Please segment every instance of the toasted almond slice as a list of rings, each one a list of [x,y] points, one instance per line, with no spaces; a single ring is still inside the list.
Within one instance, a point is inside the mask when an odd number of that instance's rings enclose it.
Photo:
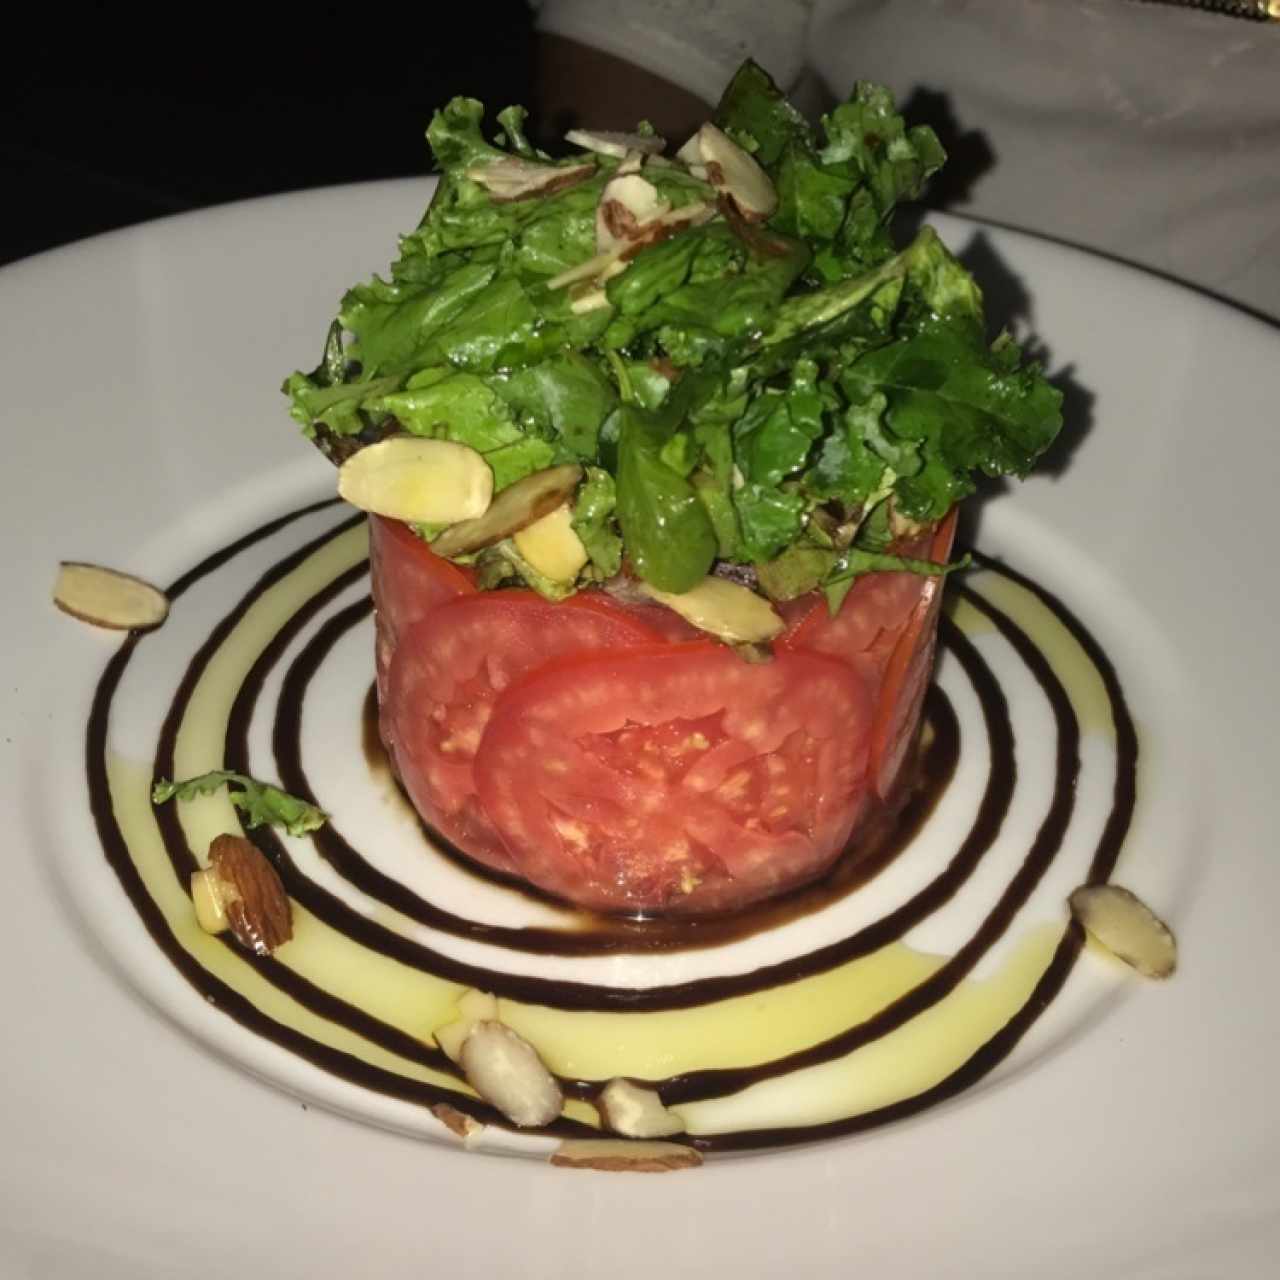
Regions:
[[[629,173],[613,177],[605,186],[597,206],[596,219],[596,243],[598,252],[605,253],[623,244],[642,239],[644,227],[670,211],[670,204],[662,198],[654,185],[638,173]]]
[[[191,874],[190,885],[192,898],[198,924],[205,932],[216,935],[228,929],[230,924],[227,912],[228,899],[234,897],[234,889],[208,868]]]
[[[603,130],[589,130],[573,129],[565,134],[565,141],[590,151],[617,158],[625,158],[630,151],[652,154],[660,153],[666,147],[666,140],[655,135]]]
[[[228,927],[243,945],[260,955],[268,955],[293,937],[290,904],[279,876],[274,867],[259,849],[244,837],[222,833],[210,845],[208,867],[193,874],[191,883],[194,906],[201,927],[214,934]]]
[[[83,622],[112,630],[150,630],[165,622],[169,608],[169,600],[163,592],[139,578],[95,564],[65,561],[60,563],[53,594],[53,602],[59,609]]]
[[[485,1020],[476,1023],[462,1045],[460,1063],[468,1081],[478,1094],[519,1127],[534,1127],[548,1124],[560,1114],[564,1099],[560,1088],[531,1045],[510,1028],[497,1021]]]
[[[691,135],[675,154],[675,158],[687,166],[702,165],[704,161],[701,130]]]
[[[563,464],[532,473],[499,492],[482,516],[453,525],[432,542],[432,550],[443,556],[454,556],[468,553],[496,543],[531,524],[569,499],[582,477],[582,468],[576,464]]]
[[[701,201],[695,201],[673,209],[656,220],[648,229],[651,238],[655,228],[667,229],[679,228],[681,224],[698,225],[709,220],[717,213],[714,205]]]
[[[515,534],[513,539],[516,549],[535,571],[554,582],[573,582],[589,559],[587,551],[572,525],[572,507],[566,502]]]
[[[688,225],[693,226],[710,220],[717,212],[713,205],[699,200],[667,211],[639,228],[637,238],[633,240],[619,240],[610,248],[548,279],[545,286],[549,289],[558,289],[588,280],[603,282],[626,269],[628,259],[649,244]]]
[[[594,163],[566,166],[538,163],[514,156],[510,156],[482,165],[476,165],[466,171],[466,176],[486,188],[497,202],[506,203],[554,193],[589,178],[597,171]]]
[[[769,178],[752,156],[709,121],[699,131],[701,159],[707,170],[707,177],[716,188],[732,199],[745,219],[755,221],[766,220],[777,209],[777,195]]]
[[[670,1136],[684,1131],[685,1125],[679,1116],[665,1107],[656,1091],[642,1087],[620,1076],[610,1081],[599,1094],[598,1104],[605,1121],[611,1129],[630,1138],[650,1139]]]
[[[451,524],[479,517],[489,509],[493,486],[493,473],[481,453],[459,443],[398,434],[365,447],[350,457],[339,469],[338,494],[361,510],[405,521],[435,524]]]
[[[462,1048],[476,1022],[471,1019],[459,1019],[435,1029],[433,1036],[440,1049],[452,1061],[456,1063],[460,1061]]]
[[[696,627],[731,643],[758,644],[774,639],[785,629],[785,622],[770,604],[748,588],[723,578],[709,575],[687,592],[675,593],[663,591],[643,581],[639,586],[642,593],[675,611]]]
[[[448,1129],[465,1143],[483,1132],[484,1125],[468,1114],[446,1103],[437,1103],[431,1107],[432,1114]]]
[[[558,289],[599,276],[607,267],[618,263],[625,245],[618,245],[611,249],[596,255],[548,279],[545,286],[549,289]]]
[[[432,1034],[441,1049],[453,1062],[460,1062],[462,1046],[476,1023],[482,1021],[499,1019],[497,999],[492,994],[469,988],[460,998],[457,1005],[458,1018],[436,1029]]]
[[[1069,904],[1074,916],[1091,936],[1106,949],[1145,976],[1165,980],[1175,972],[1177,961],[1176,941],[1171,930],[1146,904],[1128,889],[1109,883],[1081,886],[1070,895]]]
[[[893,539],[902,539],[919,537],[927,529],[931,527],[931,522],[922,522],[914,520],[902,514],[898,509],[894,499],[891,495],[888,501],[888,512],[890,533]]]
[[[556,1166],[618,1172],[663,1172],[695,1167],[703,1163],[700,1153],[690,1147],[667,1142],[606,1139],[565,1140],[550,1156],[550,1162]]]
[[[608,296],[604,289],[598,287],[586,290],[573,297],[570,303],[570,311],[575,314],[586,314],[609,306]]]
[[[497,999],[493,994],[470,987],[459,999],[457,1005],[460,1016],[471,1021],[497,1020],[499,1016]]]

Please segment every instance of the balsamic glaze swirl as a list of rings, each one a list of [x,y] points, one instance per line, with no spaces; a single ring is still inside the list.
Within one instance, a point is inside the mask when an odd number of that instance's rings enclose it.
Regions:
[[[973,819],[946,865],[907,901],[844,938],[748,972],[641,989],[556,980],[465,963],[368,918],[307,876],[281,840],[264,827],[248,833],[278,868],[290,897],[328,926],[372,951],[434,976],[520,1001],[563,1010],[647,1012],[693,1008],[798,982],[878,951],[939,910],[966,884],[996,841],[1018,784],[1013,723],[1001,683],[978,649],[949,618],[941,619],[940,644],[958,665],[979,703],[991,763]],[[619,920],[566,912],[566,927],[503,927],[457,915],[387,876],[361,853],[354,837],[328,825],[312,837],[319,856],[357,893],[443,935],[491,944],[515,955],[593,956],[709,947],[757,933],[824,908],[875,876],[924,825],[954,776],[962,748],[960,723],[946,695],[935,685],[925,703],[929,745],[922,751],[918,783],[897,812],[881,814],[872,839],[865,836],[822,883],[727,918],[675,922]],[[947,997],[1008,929],[1060,851],[1071,820],[1080,765],[1080,727],[1070,699],[1052,664],[1017,621],[969,585],[948,588],[993,625],[1034,679],[1051,708],[1055,735],[1052,798],[1020,865],[962,947],[929,977],[869,1018],[799,1052],[747,1067],[693,1070],[656,1082],[667,1105],[719,1097],[844,1055],[891,1032]],[[446,1101],[488,1123],[503,1123],[487,1106],[446,1089],[412,1080],[325,1045],[263,1014],[239,992],[203,968],[179,942],[144,884],[110,800],[105,747],[113,700],[143,638],[131,634],[108,663],[95,692],[85,737],[91,810],[105,854],[148,932],[169,960],[204,997],[249,1030],[348,1081],[421,1106]],[[1003,1060],[1062,987],[1081,948],[1081,932],[1070,924],[1029,999],[968,1061],[930,1089],[900,1102],[822,1125],[748,1130],[687,1139],[706,1150],[773,1146],[854,1132],[916,1112],[964,1090]],[[1117,746],[1111,808],[1088,869],[1091,881],[1108,879],[1131,821],[1135,802],[1137,735],[1113,666],[1082,624],[1056,597],[1010,568],[974,552],[974,562],[1035,595],[1079,644],[1105,687]],[[273,715],[272,745],[281,786],[318,803],[302,764],[302,713],[312,682],[343,635],[368,622],[371,604],[366,596],[327,614],[287,665]],[[189,660],[160,728],[154,754],[155,776],[172,776],[175,742],[195,689],[212,659],[254,602],[355,521],[347,518],[273,564],[224,615]],[[249,773],[249,735],[269,677],[306,628],[367,574],[360,563],[302,602],[262,651],[236,693],[225,739],[225,767]],[[312,1012],[411,1062],[456,1076],[456,1068],[437,1049],[328,992],[275,959],[241,956],[258,974]],[[223,565],[330,504],[316,503],[264,525],[203,560],[168,590],[174,601]],[[172,873],[184,887],[197,864],[172,805],[155,812]],[[591,1099],[598,1083],[568,1080],[569,1093]],[[550,1130],[567,1135],[589,1130],[563,1119]]]

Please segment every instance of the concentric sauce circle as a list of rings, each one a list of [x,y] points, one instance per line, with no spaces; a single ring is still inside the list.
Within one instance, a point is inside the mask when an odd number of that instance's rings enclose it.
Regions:
[[[1074,884],[1109,878],[1135,813],[1138,737],[1112,664],[1067,607],[1015,570],[975,554],[976,570],[949,585],[938,678],[928,700],[918,783],[907,805],[819,885],[728,919],[672,923],[592,918],[484,876],[421,829],[378,756],[367,721],[373,635],[364,524],[326,502],[272,520],[208,557],[172,586],[173,610],[209,620],[162,660],[163,633],[126,639],[97,685],[85,753],[95,820],[107,859],[151,937],[198,993],[244,1028],[352,1085],[347,1110],[360,1117],[365,1090],[423,1107],[422,1132],[437,1132],[427,1109],[442,1101],[500,1125],[430,1038],[467,987],[496,993],[504,1020],[531,1041],[564,1083],[570,1102],[550,1133],[584,1135],[600,1123],[590,1099],[614,1075],[651,1081],[688,1124],[687,1141],[710,1151],[772,1146],[854,1132],[917,1112],[966,1088],[1001,1064],[1062,989],[1082,946],[1060,903]],[[295,906],[296,939],[267,959],[199,933],[185,898],[187,881],[213,834],[240,826],[225,795],[151,809],[145,793],[153,776],[181,777],[225,767],[276,781],[328,809],[333,820],[307,840],[286,839],[259,827],[248,834],[277,865]],[[112,718],[145,685],[155,705],[145,760],[108,748]],[[229,594],[223,570],[235,563],[252,584]]]

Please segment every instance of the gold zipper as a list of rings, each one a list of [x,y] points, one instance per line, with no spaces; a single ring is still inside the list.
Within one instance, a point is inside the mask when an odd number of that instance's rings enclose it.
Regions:
[[[1143,3],[1157,3],[1180,8],[1197,9],[1225,16],[1257,21],[1280,21],[1280,0],[1139,0]]]

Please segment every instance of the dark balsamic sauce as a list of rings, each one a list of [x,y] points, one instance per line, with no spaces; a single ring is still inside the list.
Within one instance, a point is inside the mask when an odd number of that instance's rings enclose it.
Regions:
[[[947,865],[915,896],[892,912],[838,942],[751,972],[639,990],[542,979],[465,964],[374,923],[307,878],[268,828],[250,835],[279,868],[289,895],[330,926],[367,948],[440,977],[522,1001],[569,1010],[653,1010],[690,1008],[795,982],[880,950],[934,912],[963,887],[999,834],[1017,782],[1012,725],[1000,683],[974,646],[946,616],[940,626],[940,645],[960,666],[979,702],[992,761],[975,818]],[[961,748],[958,718],[944,694],[934,686],[925,705],[926,735],[911,781],[895,805],[884,810],[824,878],[779,900],[721,918],[672,921],[602,917],[566,908],[562,928],[508,928],[462,918],[413,893],[381,872],[330,824],[312,837],[321,856],[360,893],[440,932],[531,954],[570,956],[684,950],[732,942],[814,913],[861,887],[892,861],[923,826],[954,775]],[[804,1051],[748,1068],[697,1071],[656,1082],[667,1105],[718,1096],[843,1055],[894,1030],[950,994],[1009,927],[1061,848],[1074,803],[1080,731],[1070,700],[1047,659],[1013,619],[966,585],[949,588],[982,613],[1009,643],[1044,692],[1056,724],[1054,796],[1023,861],[988,915],[948,963],[874,1017]],[[491,1108],[448,1090],[413,1081],[318,1042],[265,1016],[247,998],[202,968],[175,938],[142,882],[112,808],[105,766],[111,702],[142,637],[130,635],[110,661],[96,690],[85,740],[91,809],[106,856],[152,938],[192,986],[241,1025],[345,1080],[425,1107],[446,1102],[485,1123],[505,1123]],[[967,1062],[932,1089],[878,1110],[822,1125],[749,1131],[686,1140],[703,1150],[742,1149],[811,1141],[859,1131],[921,1111],[966,1089],[1001,1062],[1059,992],[1083,944],[1078,926],[1070,925],[1028,1001]],[[1113,666],[1084,627],[1057,598],[1015,571],[973,552],[974,562],[1034,593],[1078,641],[1103,680],[1115,728],[1117,757],[1111,810],[1091,862],[1089,880],[1108,879],[1131,821],[1135,802],[1137,735]],[[341,636],[367,618],[371,602],[363,597],[327,618],[292,660],[284,676],[273,732],[273,748],[284,789],[315,801],[301,761],[301,717],[309,683]],[[242,960],[305,1008],[410,1061],[456,1076],[457,1070],[438,1050],[317,987],[279,962],[238,952]],[[190,661],[162,724],[155,755],[155,776],[172,776],[174,742],[193,692],[210,659],[256,599],[354,521],[345,520],[275,564],[218,623]],[[249,726],[266,679],[307,624],[368,571],[359,564],[302,604],[264,650],[236,694],[226,737],[226,767],[247,771]],[[272,521],[201,562],[169,588],[172,600],[236,556],[332,503],[318,503]],[[155,811],[173,872],[184,885],[196,864],[171,805]],[[377,734],[375,695],[365,700],[361,740],[369,769],[393,781]],[[566,1080],[566,1092],[590,1099],[596,1084]],[[594,1131],[562,1119],[550,1131],[568,1136]]]

